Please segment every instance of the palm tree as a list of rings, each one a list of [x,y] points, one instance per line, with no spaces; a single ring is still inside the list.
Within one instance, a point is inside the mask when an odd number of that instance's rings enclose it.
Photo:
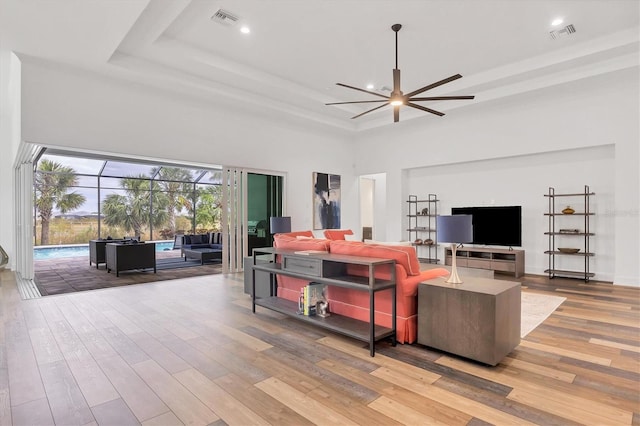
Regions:
[[[175,235],[176,229],[176,213],[186,206],[186,202],[190,197],[193,191],[192,177],[189,171],[185,169],[174,167],[162,167],[160,170],[160,177],[158,183],[166,198],[167,225],[172,235]],[[158,169],[153,169],[150,175],[155,175]]]
[[[196,206],[196,226],[219,228],[219,224],[220,220],[222,203],[222,185],[207,185],[203,188],[199,188]]]
[[[145,225],[161,226],[166,220],[166,197],[161,193],[157,182],[150,181],[148,176],[141,175],[137,177],[122,178],[121,185],[126,193],[125,195],[117,194],[110,194],[105,198],[102,210],[105,216],[104,221],[107,226],[121,226],[127,231],[131,231],[136,237],[141,235]]]
[[[87,199],[82,195],[76,192],[68,192],[69,188],[78,184],[77,176],[74,169],[50,160],[44,159],[39,163],[34,177],[35,203],[41,222],[41,244],[45,245],[49,244],[49,226],[54,207],[58,209],[62,214],[82,206]]]

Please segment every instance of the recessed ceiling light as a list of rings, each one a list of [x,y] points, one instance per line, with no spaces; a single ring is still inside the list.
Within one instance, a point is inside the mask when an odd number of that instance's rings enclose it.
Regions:
[[[373,89],[374,89],[374,85],[373,84],[369,84],[365,87],[370,90]]]
[[[563,23],[563,19],[561,18],[557,18],[552,21],[552,26],[557,26]]]
[[[247,26],[242,26],[240,29],[240,31],[244,34],[249,34],[250,32],[250,28]]]

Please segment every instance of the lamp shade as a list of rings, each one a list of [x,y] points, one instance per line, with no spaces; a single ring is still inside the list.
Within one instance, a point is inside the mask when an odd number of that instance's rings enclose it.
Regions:
[[[437,216],[436,221],[437,232],[438,240],[442,242],[457,243],[468,243],[473,241],[472,215],[452,215],[448,216]]]
[[[291,232],[291,217],[270,217],[270,231],[272,234],[281,233],[286,233]]]

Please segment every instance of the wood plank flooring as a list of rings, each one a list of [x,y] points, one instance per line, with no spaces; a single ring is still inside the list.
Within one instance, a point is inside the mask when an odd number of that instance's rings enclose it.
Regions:
[[[366,425],[532,425],[640,425],[640,289],[601,283],[528,276],[521,279],[524,291],[565,296],[567,300],[499,365],[492,368],[417,345],[378,344],[373,359],[364,343],[340,336],[260,308],[252,315],[250,298],[243,293],[243,274],[204,276],[23,300],[18,294],[13,273],[0,270],[0,425],[309,425],[313,424]]]

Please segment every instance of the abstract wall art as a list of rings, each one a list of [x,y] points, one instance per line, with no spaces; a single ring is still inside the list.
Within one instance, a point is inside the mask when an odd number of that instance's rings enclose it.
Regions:
[[[325,173],[313,172],[313,224],[314,230],[325,229],[339,229],[341,224],[340,219],[341,195],[341,179],[340,175],[334,175]]]

